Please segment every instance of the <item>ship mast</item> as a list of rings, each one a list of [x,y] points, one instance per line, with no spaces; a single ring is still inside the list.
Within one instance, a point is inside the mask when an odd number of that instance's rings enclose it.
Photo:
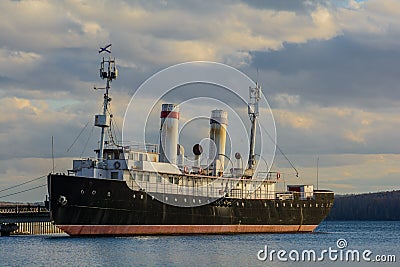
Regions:
[[[105,130],[105,128],[110,127],[110,119],[107,114],[109,103],[111,102],[111,98],[109,96],[110,83],[116,79],[118,73],[116,67],[115,62],[115,58],[108,57],[108,58],[103,57],[100,68],[100,76],[103,80],[106,79],[106,88],[94,88],[97,89],[105,89],[103,104],[103,113],[99,115],[95,115],[95,126],[100,127],[101,129],[100,142],[99,147],[99,151],[97,156],[100,168],[102,168],[102,164],[104,157]],[[106,48],[111,47],[111,44],[106,47],[100,49],[99,53],[104,52],[112,53]]]
[[[255,152],[256,130],[256,124],[257,118],[259,114],[259,107],[258,105],[260,98],[261,87],[259,85],[257,81],[255,88],[249,87],[249,91],[250,101],[248,105],[248,114],[251,122],[250,143],[249,153],[248,166],[247,172],[249,176],[253,175],[254,171],[254,167],[256,162],[255,157]]]

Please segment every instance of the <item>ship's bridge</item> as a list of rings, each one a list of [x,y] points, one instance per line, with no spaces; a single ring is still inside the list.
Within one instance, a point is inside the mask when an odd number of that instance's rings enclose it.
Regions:
[[[112,144],[106,142],[103,150],[104,160],[100,161],[94,158],[84,158],[77,160],[73,160],[73,169],[68,171],[71,175],[87,177],[91,177],[123,180],[125,176],[129,175],[127,163],[136,165],[143,164],[143,162],[158,162],[159,154],[158,149],[158,145],[154,144],[129,144],[125,145],[119,144]],[[94,151],[99,154],[99,148]]]

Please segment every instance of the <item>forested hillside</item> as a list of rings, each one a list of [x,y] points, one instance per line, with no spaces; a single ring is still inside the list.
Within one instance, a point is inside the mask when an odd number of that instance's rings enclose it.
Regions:
[[[335,196],[335,201],[331,211],[327,219],[330,220],[400,220],[400,190],[396,191],[363,194],[355,195]]]

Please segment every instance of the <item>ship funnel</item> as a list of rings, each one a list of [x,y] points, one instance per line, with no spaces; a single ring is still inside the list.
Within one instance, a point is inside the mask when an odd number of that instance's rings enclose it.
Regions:
[[[160,139],[160,162],[165,162],[173,164],[177,164],[178,132],[179,108],[176,104],[162,104],[162,108],[160,118],[161,118]]]
[[[228,123],[227,112],[222,110],[213,110],[211,114],[210,123],[210,138],[215,144],[215,146],[210,143],[210,149],[209,153],[212,158],[213,164],[213,175],[221,176],[224,171],[225,150],[226,142],[226,128]]]

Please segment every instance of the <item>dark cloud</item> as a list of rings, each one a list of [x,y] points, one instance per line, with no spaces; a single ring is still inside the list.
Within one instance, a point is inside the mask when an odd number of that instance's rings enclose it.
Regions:
[[[243,2],[249,5],[258,9],[271,9],[279,11],[285,10],[286,11],[293,11],[297,12],[302,13],[308,12],[309,8],[306,6],[305,1],[282,0],[269,0],[265,1],[263,0],[244,0],[241,2]],[[317,2],[324,2],[322,1],[314,1]]]
[[[393,49],[384,49],[365,46],[344,36],[325,41],[310,41],[304,44],[284,44],[284,48],[278,51],[252,51],[252,68],[258,68],[266,74],[265,82],[274,93],[285,93],[299,95],[304,101],[318,104],[322,106],[354,106],[366,108],[377,108],[386,107],[398,102],[400,98],[400,86],[398,82],[400,70],[397,66],[400,59],[400,51]]]

